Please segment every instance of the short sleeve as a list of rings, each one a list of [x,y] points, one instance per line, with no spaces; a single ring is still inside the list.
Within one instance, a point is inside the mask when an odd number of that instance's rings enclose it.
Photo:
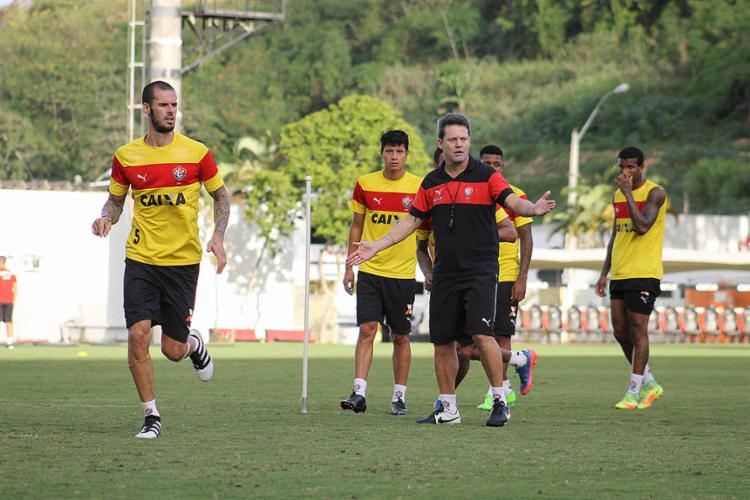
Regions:
[[[432,231],[432,220],[433,219],[429,218],[422,221],[416,232],[417,238],[419,240],[429,240],[429,237]]]
[[[500,173],[496,172],[489,177],[490,195],[494,201],[504,207],[506,198],[514,192],[505,178]]]
[[[209,149],[206,153],[199,163],[199,178],[208,192],[213,192],[222,187],[224,183]]]
[[[508,214],[507,213],[501,206],[496,204],[496,223],[499,223],[508,218]]]
[[[361,214],[365,214],[366,210],[366,199],[365,192],[360,183],[358,181],[355,186],[354,190],[350,204],[350,210],[355,213]]]
[[[426,219],[429,217],[431,208],[427,196],[427,192],[424,187],[424,184],[422,184],[417,192],[411,207],[409,211],[409,214],[417,218],[422,219]]]
[[[122,196],[126,195],[130,184],[126,177],[125,170],[123,166],[116,156],[114,156],[112,162],[112,168],[109,189],[110,193],[116,196]]]

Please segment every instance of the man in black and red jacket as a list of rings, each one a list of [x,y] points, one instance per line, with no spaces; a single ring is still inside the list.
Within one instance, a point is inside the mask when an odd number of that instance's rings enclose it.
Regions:
[[[347,265],[358,265],[402,240],[416,230],[426,218],[431,217],[435,240],[436,254],[430,303],[430,339],[435,349],[435,367],[440,393],[440,403],[432,414],[417,422],[428,424],[460,424],[460,415],[456,405],[455,380],[458,367],[455,343],[469,335],[479,350],[481,360],[493,391],[493,409],[487,422],[487,426],[504,426],[510,416],[502,385],[502,363],[501,352],[493,336],[498,265],[498,235],[495,214],[497,203],[517,214],[530,217],[544,215],[556,206],[548,191],[534,204],[515,195],[502,175],[469,155],[471,140],[469,119],[460,113],[449,113],[440,118],[437,125],[437,145],[444,151],[444,163],[425,176],[408,215],[383,237],[373,242],[361,242],[347,260]]]

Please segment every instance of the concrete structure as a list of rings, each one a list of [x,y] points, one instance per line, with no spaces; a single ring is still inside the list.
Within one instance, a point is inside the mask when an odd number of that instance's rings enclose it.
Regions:
[[[182,29],[181,0],[152,0],[152,5],[150,13],[150,37],[148,41],[149,50],[148,81],[163,80],[167,82],[175,88],[177,95],[178,103],[182,102],[181,86],[182,82]],[[181,131],[181,112],[178,110],[176,128]]]

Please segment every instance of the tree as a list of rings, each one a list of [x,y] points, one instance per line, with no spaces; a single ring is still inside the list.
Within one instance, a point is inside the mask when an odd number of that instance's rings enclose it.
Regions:
[[[274,206],[264,213],[247,213],[251,221],[267,222],[261,229],[261,234],[269,240],[275,230],[280,235],[289,235],[291,231],[291,218],[300,211],[306,176],[311,175],[313,179],[314,199],[312,215],[313,236],[325,242],[325,251],[333,251],[337,258],[337,279],[326,281],[321,264],[319,285],[324,293],[323,317],[320,328],[322,338],[332,331],[335,323],[334,308],[335,295],[343,274],[343,259],[352,215],[348,208],[354,186],[359,176],[383,167],[379,154],[379,134],[388,129],[401,129],[409,134],[410,142],[407,169],[418,175],[424,173],[431,163],[419,133],[385,102],[370,96],[352,95],[325,109],[309,115],[284,127],[281,134],[282,160],[278,167],[258,170],[247,179],[252,188],[248,193],[249,206]],[[270,224],[271,218],[275,218],[279,223]]]
[[[102,0],[97,0],[81,5],[77,2],[35,2],[30,8],[12,7],[2,10],[0,20],[0,136],[6,150],[0,155],[0,173],[18,178],[72,179],[76,173],[92,179],[108,168],[115,148],[122,143],[125,135],[125,110],[122,104],[125,94],[125,12]]]
[[[698,207],[698,211],[705,213],[733,214],[750,212],[750,171],[746,161],[739,161],[729,158],[713,158],[711,159],[702,159],[689,169],[684,178],[684,187],[686,192]]]

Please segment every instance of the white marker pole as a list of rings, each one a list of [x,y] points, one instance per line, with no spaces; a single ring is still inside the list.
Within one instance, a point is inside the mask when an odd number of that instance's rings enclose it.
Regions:
[[[307,414],[308,384],[308,348],[309,324],[310,275],[311,231],[311,176],[305,176],[305,224],[306,228],[305,245],[305,292],[304,315],[303,366],[302,387],[301,404],[301,413]]]

